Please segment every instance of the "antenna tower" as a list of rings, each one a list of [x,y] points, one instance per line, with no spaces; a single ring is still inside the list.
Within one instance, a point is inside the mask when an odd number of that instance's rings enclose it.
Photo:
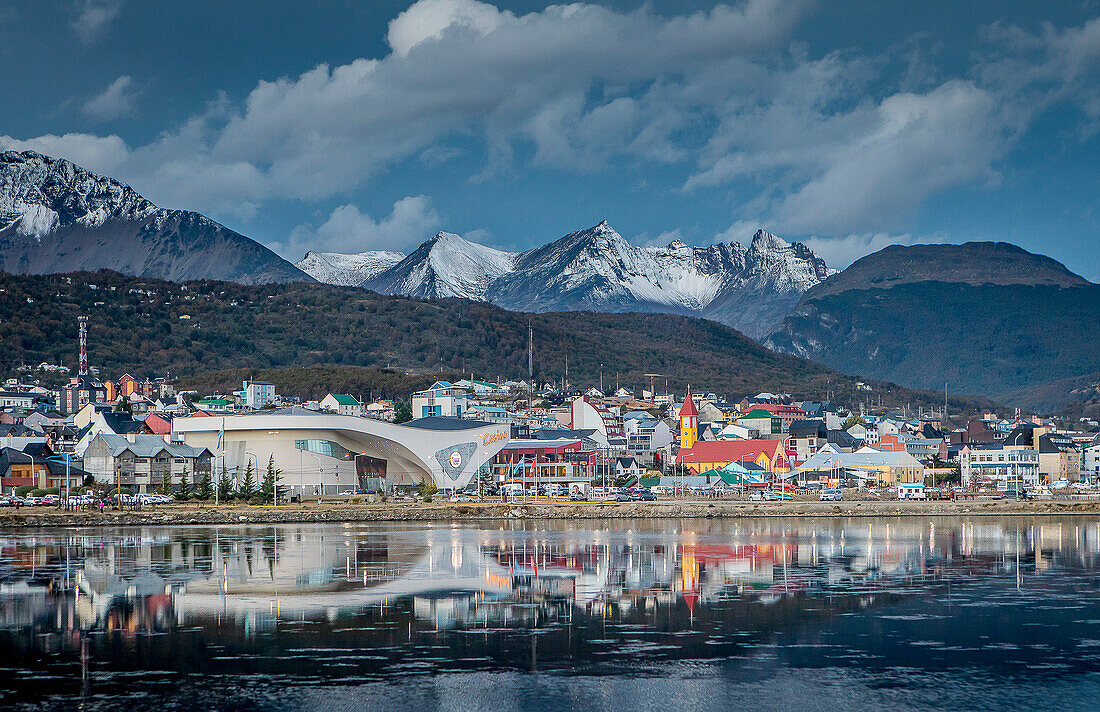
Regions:
[[[79,360],[78,375],[82,376],[87,375],[89,371],[87,355],[87,329],[88,317],[81,314],[78,318],[79,342]]]

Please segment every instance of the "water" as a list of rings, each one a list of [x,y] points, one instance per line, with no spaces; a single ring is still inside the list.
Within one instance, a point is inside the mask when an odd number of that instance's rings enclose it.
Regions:
[[[0,709],[253,710],[670,710],[922,710],[1097,709],[1100,692],[1100,519],[991,518],[922,520],[882,519],[522,523],[495,525],[314,525],[144,528],[0,533]]]

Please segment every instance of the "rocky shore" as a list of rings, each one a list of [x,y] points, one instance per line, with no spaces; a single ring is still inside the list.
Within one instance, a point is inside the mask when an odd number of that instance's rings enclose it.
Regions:
[[[1020,501],[1002,500],[949,502],[885,501],[847,501],[837,502],[801,501],[775,502],[717,501],[704,500],[615,503],[476,503],[469,504],[425,503],[348,504],[334,503],[269,507],[238,505],[216,507],[212,505],[184,504],[138,510],[65,512],[41,507],[0,512],[0,528],[121,526],[372,522],[453,522],[530,519],[537,520],[728,518],[751,517],[836,517],[1070,515],[1100,515],[1100,501],[1051,500],[1047,501]]]

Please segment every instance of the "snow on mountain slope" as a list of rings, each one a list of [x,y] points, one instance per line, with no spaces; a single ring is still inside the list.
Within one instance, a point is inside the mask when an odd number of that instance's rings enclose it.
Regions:
[[[803,244],[786,242],[763,230],[758,231],[747,249],[736,242],[695,248],[678,240],[664,247],[637,247],[628,242],[604,221],[590,229],[574,232],[536,249],[516,254],[496,250],[441,232],[395,265],[362,281],[359,285],[382,293],[426,297],[460,297],[489,301],[508,309],[525,311],[588,310],[620,312],[654,311],[703,316],[729,324],[753,337],[764,336],[782,320],[805,291],[833,272]],[[310,268],[309,273],[326,282],[334,279]]]
[[[484,301],[487,288],[499,277],[513,269],[515,255],[471,242],[451,233],[440,232],[395,265],[362,282],[360,286],[382,293],[422,297],[460,297]]]
[[[309,251],[295,266],[321,282],[329,284],[345,286],[356,286],[400,262],[406,256],[402,253],[391,251],[368,251],[351,254]]]
[[[129,274],[181,281],[191,279],[221,279],[246,283],[311,281],[310,277],[260,244],[195,212],[160,209],[124,184],[90,172],[66,160],[47,157],[31,151],[0,153],[0,270],[24,274],[53,273],[106,268]]]

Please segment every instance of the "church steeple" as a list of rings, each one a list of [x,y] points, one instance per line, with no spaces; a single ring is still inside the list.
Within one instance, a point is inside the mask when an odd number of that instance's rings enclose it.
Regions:
[[[680,446],[682,449],[692,447],[698,439],[698,411],[689,392],[686,396],[684,403],[679,413],[680,425]]]

